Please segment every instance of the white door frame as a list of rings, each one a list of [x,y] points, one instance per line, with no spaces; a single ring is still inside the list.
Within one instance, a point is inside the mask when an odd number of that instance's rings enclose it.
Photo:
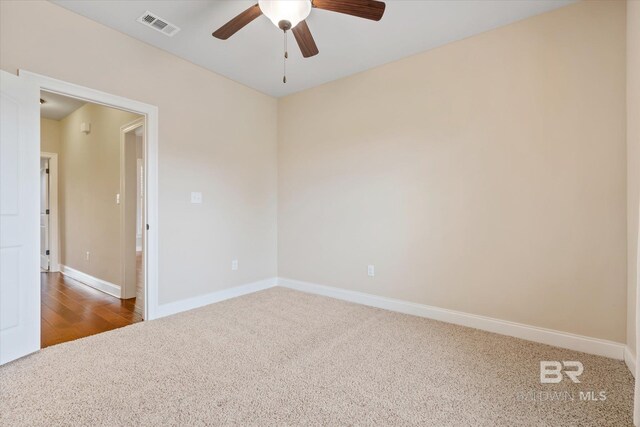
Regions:
[[[59,236],[58,186],[58,153],[41,152],[39,157],[48,159],[49,163],[49,244],[50,255],[49,253],[49,272],[60,272],[59,256],[60,250]]]
[[[158,238],[159,234],[158,213],[158,107],[148,104],[81,86],[23,70],[18,71],[19,76],[35,83],[43,90],[82,100],[139,114],[145,116],[146,122],[145,130],[146,134],[144,151],[145,167],[147,179],[146,190],[145,223],[148,227],[144,238],[147,245],[145,249],[143,264],[145,264],[146,280],[144,320],[151,320],[159,317],[158,312]],[[35,247],[39,248],[39,242]]]
[[[127,261],[132,261],[127,259],[127,250],[126,240],[128,223],[126,214],[127,212],[129,195],[127,193],[127,188],[131,189],[131,184],[126,181],[126,134],[140,127],[145,127],[145,118],[140,118],[121,126],[120,131],[120,197],[121,201],[120,218],[121,250],[121,268],[122,266],[121,298],[131,298],[131,294],[135,296],[135,287],[136,283],[131,283],[127,280],[130,272],[127,266]],[[143,262],[143,278],[146,283],[146,270]],[[146,249],[144,240],[144,232],[143,235],[143,256]],[[146,142],[143,137],[143,162],[144,160],[144,146]],[[146,182],[147,178],[145,169],[145,174],[144,181],[146,190]],[[147,194],[143,192],[145,200]],[[146,298],[146,285],[144,288]],[[134,182],[133,188],[137,187]],[[143,208],[143,219],[144,217],[144,206]],[[133,284],[133,289],[129,288]],[[136,169],[136,178],[138,174]]]

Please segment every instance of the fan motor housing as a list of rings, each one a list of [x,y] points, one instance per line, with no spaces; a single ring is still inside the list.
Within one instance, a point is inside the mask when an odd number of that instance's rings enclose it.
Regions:
[[[287,31],[291,29],[291,22],[287,20],[280,20],[278,24],[279,28],[283,30],[283,31]]]

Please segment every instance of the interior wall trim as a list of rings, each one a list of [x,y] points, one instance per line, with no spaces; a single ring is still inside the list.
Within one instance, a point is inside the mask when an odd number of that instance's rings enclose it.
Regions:
[[[167,316],[244,295],[278,286],[392,311],[431,319],[468,327],[548,345],[624,361],[635,376],[635,357],[627,346],[621,343],[503,320],[385,297],[279,277],[266,279],[170,303],[159,305],[158,317]]]
[[[626,346],[624,350],[624,360],[626,365],[635,379],[636,373],[636,357],[632,350],[631,351],[630,347]]]
[[[62,264],[60,264],[60,272],[64,275],[81,283],[98,290],[121,299],[121,290],[120,286],[104,280],[100,279],[78,270]]]
[[[145,117],[145,129],[146,135],[144,153],[146,172],[146,205],[144,210],[146,229],[143,229],[145,246],[143,264],[145,283],[144,320],[151,320],[157,317],[156,311],[158,307],[159,295],[159,207],[158,144],[159,134],[158,107],[138,101],[111,94],[72,83],[20,69],[18,73],[20,77],[37,85],[40,89],[97,104],[139,114]]]
[[[174,302],[162,304],[158,307],[157,317],[164,317],[226,300],[270,288],[276,286],[276,278],[269,278],[246,284],[217,291],[194,297],[181,300]]]
[[[621,360],[625,360],[625,344],[601,339],[533,326],[426,305],[359,292],[347,290],[286,278],[278,278],[277,282],[279,286],[314,294],[326,296],[369,306],[455,324],[553,346]]]

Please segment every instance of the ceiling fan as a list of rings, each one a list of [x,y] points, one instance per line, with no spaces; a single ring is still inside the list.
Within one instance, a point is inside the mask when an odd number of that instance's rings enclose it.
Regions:
[[[273,23],[285,33],[285,60],[288,56],[286,49],[286,32],[291,29],[304,58],[308,58],[318,54],[319,52],[313,37],[305,20],[313,8],[322,9],[377,21],[381,19],[385,10],[385,2],[373,0],[258,0],[258,3],[252,6],[232,19],[217,30],[212,35],[219,39],[225,40],[261,15],[266,15]]]

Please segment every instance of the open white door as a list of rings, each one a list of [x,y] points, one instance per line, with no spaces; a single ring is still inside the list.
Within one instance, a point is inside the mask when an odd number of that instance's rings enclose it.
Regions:
[[[50,266],[49,235],[49,215],[50,211],[49,206],[49,160],[45,158],[41,158],[40,161],[40,268],[43,270],[48,271]]]
[[[0,365],[38,350],[40,346],[40,296],[39,273],[39,155],[39,87],[16,76],[0,70]]]

